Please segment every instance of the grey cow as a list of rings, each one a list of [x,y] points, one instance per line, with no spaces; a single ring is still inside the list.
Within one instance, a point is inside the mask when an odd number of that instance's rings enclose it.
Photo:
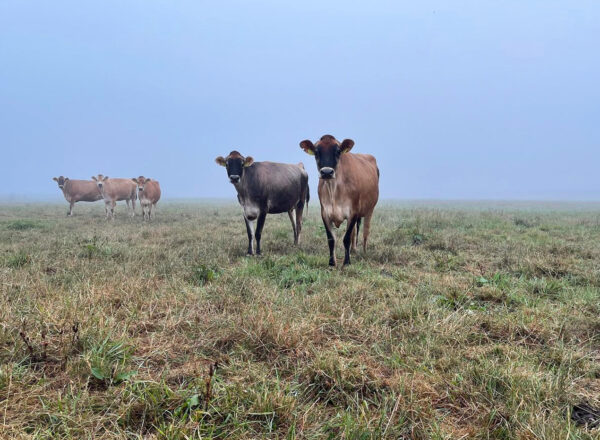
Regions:
[[[256,238],[256,253],[261,254],[260,242],[263,228],[267,214],[288,213],[294,232],[294,244],[298,244],[302,226],[304,206],[308,205],[309,197],[308,175],[302,163],[296,164],[287,164],[268,162],[254,162],[253,157],[245,157],[236,151],[232,151],[225,159],[221,155],[215,159],[216,163],[226,168],[230,181],[236,188],[239,202],[242,207],[248,235],[248,255],[254,255],[253,242]],[[253,224],[257,222],[255,229]]]

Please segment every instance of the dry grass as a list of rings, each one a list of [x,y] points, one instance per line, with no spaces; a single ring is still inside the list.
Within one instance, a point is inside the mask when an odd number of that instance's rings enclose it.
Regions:
[[[293,248],[288,216],[268,217],[264,237],[264,257],[245,258],[246,237],[238,206],[224,204],[162,203],[155,221],[148,225],[125,217],[123,207],[115,223],[105,222],[101,205],[77,206],[75,218],[64,218],[64,205],[3,205],[0,214],[0,438],[167,438],[250,438],[579,439],[600,438],[599,432],[572,425],[568,414],[574,404],[600,405],[600,214],[585,207],[541,206],[529,211],[517,206],[383,205],[375,213],[369,256],[357,255],[349,268],[329,270],[325,234],[313,202],[300,248]]]

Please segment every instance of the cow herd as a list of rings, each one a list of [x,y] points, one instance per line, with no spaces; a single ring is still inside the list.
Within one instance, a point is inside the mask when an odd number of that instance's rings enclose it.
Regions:
[[[139,199],[144,219],[151,220],[152,210],[161,197],[159,181],[141,176],[132,179],[120,178],[111,178],[100,174],[91,178],[93,180],[77,180],[62,176],[53,178],[57,183],[70,207],[67,215],[71,217],[75,202],[92,202],[104,199],[106,218],[114,219],[114,210],[117,201],[126,201],[127,207],[131,209],[131,215],[135,216],[135,202]]]
[[[316,143],[306,140],[300,142],[300,148],[315,158],[319,177],[318,193],[321,207],[321,214],[327,237],[330,252],[329,265],[336,266],[334,227],[338,228],[346,220],[347,226],[343,241],[345,251],[344,265],[350,264],[350,252],[356,250],[361,224],[363,225],[363,247],[366,252],[372,215],[379,196],[379,171],[375,158],[371,155],[350,153],[355,141],[347,139],[341,142],[331,135],[324,135]],[[295,245],[299,243],[304,213],[310,199],[308,174],[302,163],[288,164],[269,162],[255,162],[252,157],[243,155],[237,151],[232,151],[225,157],[220,156],[215,159],[217,164],[226,168],[230,183],[234,185],[242,208],[248,239],[248,255],[261,254],[261,237],[267,214],[288,213],[292,226]],[[115,202],[124,200],[134,217],[136,200],[140,201],[144,221],[152,219],[152,211],[161,196],[159,181],[141,176],[137,178],[111,178],[100,174],[89,180],[72,180],[62,176],[54,178],[70,206],[68,216],[72,215],[75,202],[104,200],[107,219],[114,219]]]

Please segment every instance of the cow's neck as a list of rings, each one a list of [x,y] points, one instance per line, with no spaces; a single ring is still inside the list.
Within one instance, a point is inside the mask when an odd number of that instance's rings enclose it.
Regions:
[[[238,182],[234,184],[234,186],[241,200],[245,200],[247,194],[246,193],[244,182],[245,180],[245,173],[243,173]]]

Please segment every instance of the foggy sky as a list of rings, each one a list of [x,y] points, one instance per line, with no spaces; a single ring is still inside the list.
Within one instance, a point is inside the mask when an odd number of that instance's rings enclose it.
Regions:
[[[387,2],[311,1],[61,1],[43,2],[3,0],[0,7],[0,195],[60,196],[53,176],[84,178],[100,173],[115,177],[149,176],[160,180],[164,197],[234,197],[235,190],[213,158],[235,149],[255,159],[305,163],[316,196],[316,167],[313,158],[300,150],[298,142],[327,134],[355,140],[354,152],[369,152],[377,157],[381,171],[381,196],[386,198],[567,199],[600,199],[600,3],[594,1],[510,0]]]

